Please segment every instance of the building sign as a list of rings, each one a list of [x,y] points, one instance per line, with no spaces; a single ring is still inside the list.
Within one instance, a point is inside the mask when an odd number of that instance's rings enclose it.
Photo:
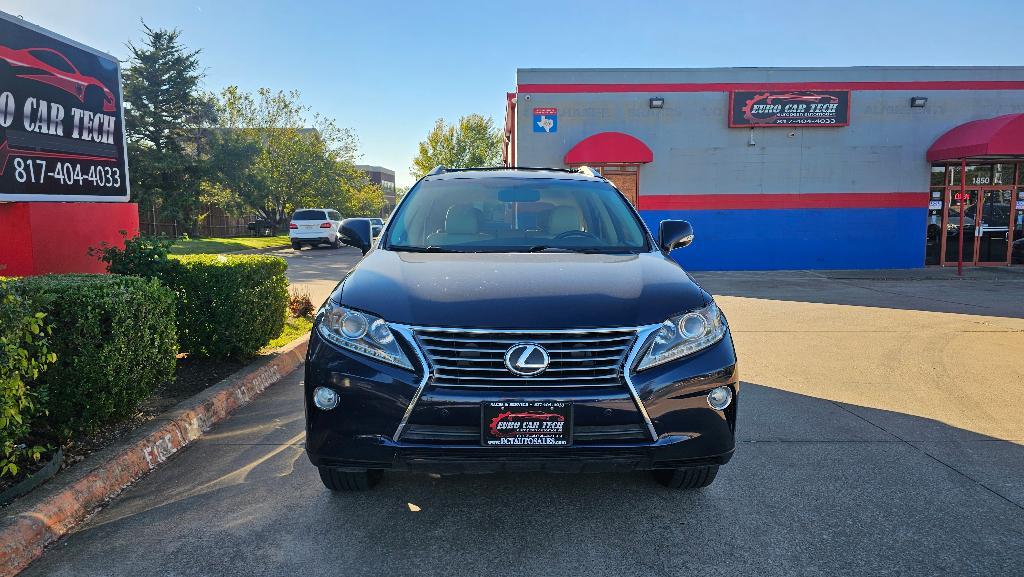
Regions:
[[[114,58],[0,11],[0,201],[88,201],[123,202],[129,199],[119,62]]]
[[[553,133],[557,132],[557,108],[542,108],[538,107],[533,109],[533,132],[538,132]]]
[[[730,106],[729,127],[774,126],[799,126],[812,127],[845,126],[849,124],[850,91],[823,90],[819,91],[735,91],[730,94]]]

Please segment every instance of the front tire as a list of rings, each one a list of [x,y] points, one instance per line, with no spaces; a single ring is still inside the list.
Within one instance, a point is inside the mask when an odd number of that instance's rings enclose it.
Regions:
[[[666,487],[674,489],[685,489],[690,490],[710,486],[715,479],[719,468],[718,464],[708,466],[696,467],[677,469],[662,469],[653,471],[654,478],[660,484]]]
[[[318,467],[319,475],[325,487],[334,492],[354,492],[370,490],[381,481],[383,474],[381,470],[374,469],[356,472],[338,470],[325,467]]]

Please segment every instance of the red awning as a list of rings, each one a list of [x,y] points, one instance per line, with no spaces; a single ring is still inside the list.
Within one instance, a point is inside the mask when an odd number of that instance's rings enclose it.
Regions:
[[[927,152],[927,160],[931,162],[966,158],[991,157],[1024,156],[1024,114],[1017,113],[969,122],[953,128],[938,138]]]
[[[648,163],[653,161],[653,154],[649,147],[640,140],[630,135],[618,132],[603,132],[588,137],[578,143],[565,155],[564,160],[566,164],[633,164]]]

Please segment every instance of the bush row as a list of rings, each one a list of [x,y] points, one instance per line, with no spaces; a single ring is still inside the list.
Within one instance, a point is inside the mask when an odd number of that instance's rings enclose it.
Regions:
[[[174,294],[156,280],[108,275],[50,275],[0,282],[0,466],[0,477],[14,475],[29,461],[40,457],[45,445],[55,446],[136,413],[141,402],[159,385],[173,376],[177,346],[174,318]]]
[[[0,478],[17,474],[27,461],[38,460],[44,449],[41,445],[31,442],[30,435],[34,418],[42,411],[39,392],[30,386],[56,358],[48,348],[48,340],[51,330],[42,312],[35,310],[28,301],[15,292],[11,283],[0,278]]]
[[[172,259],[160,274],[160,278],[178,294],[177,320],[181,350],[195,356],[222,358],[243,358],[253,356],[264,346],[282,333],[289,299],[286,262],[278,257],[255,255],[190,255]]]
[[[112,273],[158,278],[177,294],[177,323],[181,350],[193,356],[220,358],[246,358],[254,355],[269,342],[281,334],[289,299],[285,260],[278,257],[258,255],[191,255],[168,258],[170,240],[142,236],[125,240],[124,248],[106,246],[97,252]]]
[[[282,332],[289,299],[285,260],[276,257],[197,255],[168,259],[165,250],[130,246],[119,255],[107,248],[103,257],[114,254],[111,270],[142,275],[51,275],[18,279],[0,279],[0,477],[16,474],[29,460],[38,459],[46,444],[57,445],[133,415],[158,386],[173,379],[178,350],[197,356],[240,359],[252,356]]]
[[[61,440],[93,432],[99,427],[131,416],[156,387],[173,378],[177,345],[174,317],[174,294],[156,280],[116,275],[48,275],[17,280],[18,290],[46,315],[53,327],[51,349],[57,361],[37,379],[45,400],[47,431]]]

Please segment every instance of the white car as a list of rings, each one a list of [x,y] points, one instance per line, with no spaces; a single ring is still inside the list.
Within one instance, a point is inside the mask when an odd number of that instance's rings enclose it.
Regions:
[[[294,212],[289,227],[289,235],[293,249],[300,250],[303,245],[316,246],[323,244],[327,244],[334,248],[342,247],[342,243],[339,231],[342,219],[340,213],[332,209],[299,209]]]

